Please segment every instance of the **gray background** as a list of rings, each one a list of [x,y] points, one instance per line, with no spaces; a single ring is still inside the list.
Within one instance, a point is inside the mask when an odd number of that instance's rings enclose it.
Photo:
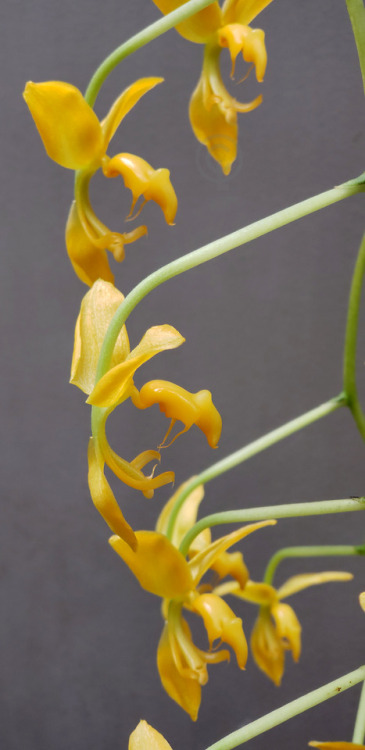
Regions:
[[[303,655],[296,667],[289,658],[282,688],[277,690],[249,659],[245,674],[234,663],[212,667],[196,725],[161,689],[154,660],[162,624],[158,600],[143,591],[107,544],[108,530],[88,499],[86,455],[90,413],[81,391],[68,385],[74,324],[85,287],[74,275],[63,245],[64,225],[72,193],[72,174],[47,159],[21,93],[26,80],[64,79],[84,89],[97,64],[123,40],[160,16],[150,0],[6,1],[2,4],[1,86],[2,208],[2,396],[2,613],[0,628],[2,644],[0,746],[6,750],[110,750],[127,747],[129,734],[142,716],[163,733],[175,750],[200,750],[234,728],[358,666],[364,659],[364,618],[356,599],[365,586],[363,559],[285,562],[276,577],[279,583],[298,571],[337,568],[355,572],[355,582],[307,590],[292,601],[303,624]],[[97,102],[97,115],[103,116],[118,93],[139,76],[163,75],[167,81],[146,96],[125,120],[109,152],[133,151],[157,166],[169,166],[180,202],[176,228],[167,228],[157,207],[149,205],[143,210],[150,236],[127,248],[127,261],[116,268],[116,283],[124,293],[155,268],[208,241],[361,173],[364,142],[362,85],[344,0],[275,1],[256,21],[265,29],[269,59],[262,107],[240,119],[239,159],[226,180],[192,135],[187,116],[188,99],[200,73],[202,47],[188,43],[172,31],[126,60],[110,77]],[[219,452],[213,454],[199,431],[193,429],[163,455],[163,468],[175,468],[177,483],[256,437],[339,393],[341,386],[341,362],[348,290],[362,230],[362,195],[277,231],[170,282],[146,298],[127,324],[133,346],[149,325],[169,322],[187,337],[183,348],[156,357],[135,377],[138,385],[156,376],[176,381],[191,391],[209,387],[225,422]],[[203,511],[364,495],[364,447],[348,412],[341,410],[208,485]],[[275,529],[255,534],[242,544],[252,577],[259,580],[270,554],[285,544],[363,543],[363,517],[352,515],[281,521]],[[359,688],[355,689],[251,742],[252,748],[305,746],[311,738],[350,740]],[[157,444],[165,430],[165,419],[156,408],[140,413],[127,403],[110,418],[111,444],[126,458]],[[99,216],[121,231],[130,200],[121,182],[95,178],[91,194]],[[135,528],[151,528],[170,490],[163,487],[150,502],[129,488],[115,484],[123,510]],[[249,635],[257,608],[235,605]],[[258,92],[253,80],[236,91],[244,101]],[[364,330],[358,363],[360,383],[364,374]]]

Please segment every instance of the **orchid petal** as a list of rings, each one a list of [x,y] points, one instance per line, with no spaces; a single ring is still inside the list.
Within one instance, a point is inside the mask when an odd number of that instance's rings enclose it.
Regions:
[[[204,485],[199,485],[188,495],[178,513],[175,523],[171,540],[174,546],[178,548],[184,536],[196,522],[199,506],[204,497]],[[176,499],[184,490],[187,484],[191,482],[194,477],[191,478],[178,487],[176,491],[164,506],[157,520],[156,529],[159,533],[166,534],[171,512],[175,504]]]
[[[272,605],[278,601],[278,596],[276,590],[271,585],[264,583],[259,583],[249,580],[242,590],[238,589],[233,592],[238,597],[250,602],[264,606]]]
[[[219,556],[223,552],[236,543],[253,532],[259,529],[276,524],[276,520],[268,520],[245,526],[217,540],[193,557],[189,564],[193,580],[195,585],[198,583],[205,573]]]
[[[106,116],[101,123],[101,127],[104,139],[105,151],[121,122],[124,118],[133,108],[144,94],[163,81],[165,79],[158,77],[141,78],[124,90],[114,103]]]
[[[343,741],[324,742],[318,741],[312,741],[308,743],[309,746],[317,748],[320,750],[364,750],[364,745]]]
[[[214,2],[208,7],[192,15],[185,21],[179,24],[175,27],[180,35],[192,42],[205,44],[214,32],[218,30],[222,23],[221,11],[218,3]],[[155,4],[164,15],[169,13],[185,4],[186,0],[152,0]]]
[[[128,395],[133,383],[133,376],[136,370],[145,362],[157,354],[163,351],[176,348],[182,344],[185,340],[177,330],[169,325],[161,325],[148,329],[138,346],[131,352],[127,360],[113,367],[100,379],[91,393],[87,402],[97,406],[104,406],[111,407],[116,405],[122,399]]]
[[[70,209],[66,227],[66,245],[68,254],[74,270],[77,275],[82,281],[90,286],[100,278],[114,285],[114,276],[110,269],[106,251],[105,249],[97,247],[90,239],[85,232],[79,218],[75,201],[73,202]]]
[[[280,600],[288,597],[306,588],[324,583],[335,581],[347,581],[352,579],[353,575],[349,573],[343,572],[331,571],[327,572],[308,574],[299,574],[288,579],[277,591],[278,597]]]
[[[178,598],[187,593],[192,587],[192,581],[190,571],[184,557],[169,541],[165,536],[152,531],[136,531],[137,547],[135,552],[118,536],[113,536],[108,540],[112,547],[128,566],[139,582],[142,588],[158,596],[165,598]]]
[[[298,662],[301,651],[301,625],[294,611],[290,605],[279,602],[271,607],[271,614],[275,622],[277,633],[280,639],[282,639],[284,647],[291,650],[294,662]]]
[[[141,720],[130,736],[129,741],[128,750],[172,750],[170,745],[161,734],[145,721]]]
[[[226,602],[218,596],[209,593],[203,594],[195,598],[192,604],[192,609],[202,617],[208,636],[210,647],[212,649],[213,642],[218,639],[231,646],[235,653],[238,665],[240,669],[244,669],[247,661],[248,649],[246,640],[242,626],[242,620],[238,618]]]
[[[102,456],[92,437],[89,442],[88,456],[89,466],[89,471],[88,478],[90,493],[95,506],[113,532],[123,539],[128,549],[135,549],[137,545],[136,537],[132,529],[125,519],[104,474],[104,464]]]
[[[104,152],[102,131],[101,126],[94,112],[76,87],[68,83],[56,81],[49,81],[40,83],[27,82],[23,95],[32,115],[48,156],[62,166],[74,170],[81,169],[100,160]]]
[[[109,282],[99,279],[86,294],[83,299],[75,330],[75,339],[71,370],[71,383],[77,386],[86,393],[91,393],[94,387],[97,365],[104,338],[110,323],[116,311],[124,300],[124,296]],[[118,336],[114,349],[112,359],[112,367],[125,360],[129,353],[129,339],[124,325]]]
[[[170,642],[168,625],[165,625],[159,643],[157,653],[157,664],[160,678],[163,686],[170,697],[188,713],[193,721],[197,720],[201,699],[201,686],[197,680],[185,675],[180,674],[175,663],[172,652]]]
[[[365,592],[361,592],[359,596],[359,602],[361,607],[365,612]]]
[[[237,23],[247,25],[259,15],[273,0],[225,0],[225,1],[222,7],[223,24]]]
[[[285,650],[280,638],[277,633],[274,624],[272,623],[269,609],[265,607],[260,612],[253,629],[250,641],[252,655],[258,667],[273,681],[275,685],[280,686],[284,670],[285,658]]]

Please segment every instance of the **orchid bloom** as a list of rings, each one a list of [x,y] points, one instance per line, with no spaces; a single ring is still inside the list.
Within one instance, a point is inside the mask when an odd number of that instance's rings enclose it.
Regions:
[[[297,663],[301,653],[301,625],[292,607],[282,601],[292,595],[308,587],[332,581],[346,581],[354,578],[351,573],[331,571],[327,572],[308,574],[301,574],[291,577],[277,590],[271,585],[264,583],[256,583],[249,580],[242,591],[237,584],[223,584],[224,593],[231,593],[245,600],[260,605],[260,611],[251,635],[251,646],[252,654],[258,666],[278,687],[281,683],[285,664],[285,650],[291,651],[293,659]]]
[[[108,541],[128,566],[143,588],[163,599],[162,611],[165,622],[157,653],[157,664],[161,682],[168,695],[184,709],[193,720],[197,719],[201,698],[201,688],[208,680],[207,665],[231,659],[228,649],[216,649],[213,645],[216,641],[225,643],[233,649],[240,669],[245,669],[248,650],[241,619],[237,617],[227,603],[213,592],[212,586],[201,582],[204,575],[211,569],[216,577],[232,575],[243,585],[247,579],[247,571],[240,553],[227,553],[229,548],[254,531],[277,522],[271,520],[245,526],[212,542],[209,530],[203,531],[195,540],[189,551],[189,559],[185,559],[178,547],[187,530],[193,525],[204,493],[201,486],[193,491],[186,500],[177,517],[171,543],[165,535],[170,515],[178,492],[182,491],[183,485],[168,502],[160,514],[155,531],[136,531],[137,545],[135,552],[120,537],[114,536]],[[200,616],[205,626],[209,643],[209,650],[202,650],[194,644],[188,624],[182,613],[183,608]]]
[[[359,598],[359,602],[361,607],[365,612],[365,591],[361,593],[360,592]]]
[[[160,452],[153,450],[144,451],[129,463],[113,451],[107,440],[105,430],[106,420],[115,407],[130,397],[134,404],[140,395],[134,384],[133,377],[138,368],[158,353],[180,346],[185,340],[176,329],[169,325],[154,326],[148,329],[138,345],[131,351],[125,325],[121,330],[117,339],[109,369],[103,377],[95,384],[97,365],[104,337],[114,314],[124,300],[123,295],[110,283],[99,279],[83,298],[75,330],[75,339],[70,382],[89,395],[87,402],[101,407],[97,427],[97,433],[90,439],[88,455],[89,465],[89,486],[93,502],[114,533],[121,537],[135,549],[136,543],[134,532],[124,518],[104,474],[104,464],[108,466],[122,482],[133,488],[141,490],[146,497],[152,497],[154,489],[174,481],[174,473],[170,471],[154,477],[154,469],[148,477],[141,471],[150,461],[159,462]],[[178,419],[185,423],[184,432],[195,423],[205,434],[209,443],[215,448],[220,437],[221,419],[208,390],[193,394],[166,381],[151,381],[160,383],[158,396],[152,403],[159,403],[173,422]],[[152,405],[144,401],[140,409]],[[174,389],[180,389],[174,401]]]
[[[172,750],[169,744],[160,733],[151,726],[146,721],[141,720],[134,731],[131,734],[129,739],[128,750]]]
[[[267,60],[264,32],[260,29],[251,28],[250,24],[256,17],[272,0],[225,0],[221,9],[217,1],[195,14],[175,28],[188,41],[205,44],[202,74],[191,98],[189,111],[191,126],[196,137],[208,150],[211,155],[220,165],[224,174],[228,175],[236,158],[238,132],[237,113],[250,111],[261,105],[262,95],[247,103],[239,102],[227,91],[220,74],[219,59],[222,48],[228,48],[232,64],[231,78],[234,74],[236,58],[241,52],[245,62],[251,64],[249,71],[254,67],[258,82],[263,82]],[[152,0],[165,15],[184,4],[187,0]]]
[[[365,746],[362,744],[358,744],[350,742],[342,741],[324,741],[326,742],[318,741],[312,741],[307,744],[312,747],[318,748],[318,750],[365,750]]]
[[[65,82],[51,81],[40,83],[28,82],[25,88],[24,96],[49,157],[65,168],[80,170],[76,179],[75,200],[71,206],[66,227],[66,246],[73,267],[80,280],[91,286],[99,277],[114,284],[114,277],[109,266],[106,250],[110,250],[117,262],[125,258],[124,245],[135,241],[148,232],[146,226],[139,226],[132,231],[120,234],[109,230],[94,213],[89,199],[89,181],[100,167],[106,177],[122,176],[125,186],[132,191],[132,205],[128,220],[132,215],[137,200],[143,195],[144,201],[135,216],[137,216],[146,201],[153,200],[161,207],[167,223],[173,225],[177,207],[177,199],[167,169],[154,169],[142,158],[129,153],[122,153],[110,158],[106,153],[109,144],[121,122],[144,94],[164,80],[151,77],[138,80],[124,91],[114,103],[106,117],[100,123],[93,110],[76,87]]]

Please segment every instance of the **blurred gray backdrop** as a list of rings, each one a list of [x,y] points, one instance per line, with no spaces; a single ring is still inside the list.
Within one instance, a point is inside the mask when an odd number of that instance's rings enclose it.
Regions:
[[[277,583],[298,572],[337,568],[354,572],[354,582],[313,588],[292,600],[303,627],[303,655],[297,666],[288,658],[282,689],[275,688],[250,660],[243,674],[234,663],[212,667],[196,725],[162,690],[154,661],[162,624],[159,600],[144,592],[107,544],[108,529],[90,502],[86,478],[90,411],[80,390],[68,385],[74,326],[85,287],[74,275],[64,248],[64,225],[72,194],[73,174],[49,161],[21,95],[26,80],[66,80],[84,90],[95,67],[118,44],[160,16],[151,0],[61,0],[4,0],[1,12],[1,43],[2,251],[2,471],[1,576],[3,604],[0,625],[2,647],[0,745],[5,750],[113,750],[127,748],[129,735],[141,716],[162,732],[175,750],[200,750],[238,726],[358,666],[364,659],[365,619],[356,596],[365,586],[363,559],[287,561],[279,569]],[[117,286],[125,293],[157,267],[226,233],[358,175],[363,169],[363,94],[355,47],[344,0],[275,0],[254,23],[266,31],[268,70],[262,86],[249,82],[233,92],[245,101],[262,89],[265,101],[256,111],[239,117],[239,157],[227,179],[191,133],[187,112],[189,98],[201,71],[202,49],[171,31],[127,59],[110,77],[97,101],[96,112],[102,117],[120,91],[141,75],[165,76],[165,83],[144,97],[123,123],[109,152],[131,151],[157,166],[169,166],[180,203],[175,228],[167,227],[157,206],[150,204],[143,210],[150,236],[127,248],[127,260],[115,269]],[[357,196],[277,231],[171,281],[149,295],[129,319],[128,330],[133,347],[148,326],[167,322],[177,327],[187,339],[183,347],[153,359],[136,378],[138,384],[159,376],[193,390],[210,388],[225,425],[218,453],[212,453],[199,430],[193,429],[163,454],[163,468],[174,468],[177,484],[221,457],[337,394],[341,389],[341,363],[349,284],[363,228],[363,196]],[[202,511],[337,498],[365,494],[364,446],[347,410],[339,411],[207,485]],[[253,579],[259,579],[271,554],[282,545],[318,543],[358,544],[364,542],[363,517],[357,513],[311,519],[281,521],[275,529],[256,533],[241,545]],[[251,742],[252,749],[305,747],[310,738],[350,740],[359,692],[358,687]],[[126,403],[111,417],[109,433],[113,446],[127,459],[158,443],[167,426],[157,407],[142,413]],[[131,197],[120,181],[95,178],[91,193],[98,215],[121,231]],[[129,521],[137,528],[151,528],[171,490],[162,488],[151,501],[116,483],[117,496]],[[258,609],[239,603],[236,607],[248,635]],[[364,380],[364,329],[360,329],[359,382]],[[228,59],[223,68],[228,81]]]

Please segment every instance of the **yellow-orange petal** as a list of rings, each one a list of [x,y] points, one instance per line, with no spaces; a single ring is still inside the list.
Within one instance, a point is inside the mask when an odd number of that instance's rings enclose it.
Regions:
[[[70,382],[78,387],[86,393],[91,393],[94,387],[98,360],[107,329],[116,311],[124,299],[123,294],[110,283],[100,279],[94,283],[91,289],[87,292],[82,301],[79,315],[76,323],[74,347],[71,369],[71,375]],[[115,344],[112,359],[112,367],[123,361],[128,357],[130,349],[126,328],[124,325]]]
[[[280,600],[288,597],[306,588],[328,582],[345,581],[351,580],[353,577],[352,573],[333,571],[327,571],[319,573],[299,574],[288,579],[277,591],[278,596]]]
[[[331,741],[327,742],[317,741],[312,741],[308,743],[309,746],[317,748],[320,750],[364,750],[364,745],[343,741]]]
[[[136,537],[132,529],[125,519],[104,474],[104,465],[102,457],[92,437],[89,442],[88,455],[89,470],[88,475],[88,480],[91,497],[95,506],[106,522],[112,531],[124,540],[124,544],[131,550],[136,549],[137,543]]]
[[[217,573],[220,579],[230,576],[236,580],[240,585],[241,589],[244,589],[249,579],[249,572],[244,562],[243,556],[241,552],[236,551],[235,553],[222,552],[216,560],[212,563],[211,568],[213,570]]]
[[[271,607],[271,614],[275,622],[277,633],[279,637],[285,641],[284,646],[292,652],[293,659],[296,663],[299,659],[301,651],[301,625],[294,611],[290,605],[284,603],[278,602]]]
[[[118,98],[116,99],[105,118],[101,121],[101,126],[103,134],[105,150],[124,117],[133,109],[142,96],[164,80],[162,77],[149,77],[139,79],[124,90]]]
[[[241,51],[245,62],[254,64],[257,81],[262,82],[265,74],[267,62],[267,54],[265,44],[265,34],[263,30],[259,29],[252,29],[251,27],[238,24],[228,24],[220,29],[218,33],[218,40],[221,47],[228,47],[230,53],[232,64],[231,77],[234,73],[236,57]]]
[[[66,226],[66,231],[65,235],[67,252],[75,272],[80,279],[89,286],[100,278],[114,284],[114,276],[110,268],[107,256],[106,250],[98,247],[92,242],[85,232],[79,219],[75,200],[71,206]]]
[[[285,662],[285,651],[281,640],[277,633],[274,625],[271,620],[269,609],[265,607],[261,609],[260,613],[257,619],[252,632],[250,642],[252,655],[258,667],[278,686],[281,684]]]
[[[359,602],[361,607],[365,612],[365,592],[361,592],[359,596]]]
[[[196,522],[199,506],[204,497],[204,486],[199,484],[189,495],[185,500],[177,516],[172,535],[171,540],[175,547],[179,547],[180,543],[187,532]],[[192,477],[180,485],[162,509],[158,518],[155,529],[158,533],[166,534],[171,512],[175,504],[176,499],[188,484],[195,477]]]
[[[225,0],[225,1],[222,7],[223,24],[236,23],[247,25],[273,1],[271,0]]]
[[[192,603],[192,609],[202,617],[208,636],[210,647],[211,649],[214,641],[218,639],[231,646],[236,655],[238,666],[244,670],[247,661],[248,651],[247,643],[242,626],[242,620],[236,616],[234,612],[224,600],[214,594],[208,593],[196,597]]]
[[[221,11],[218,2],[213,2],[210,6],[189,17],[187,20],[179,24],[175,27],[179,34],[190,41],[197,43],[206,43],[211,36],[220,26],[222,22]],[[188,0],[152,0],[160,10],[165,15],[182,6]]]
[[[188,564],[190,568],[195,585],[197,584],[205,573],[219,556],[223,552],[253,532],[262,528],[276,524],[276,520],[267,520],[242,527],[231,533],[215,541],[206,548],[193,557]]]
[[[238,133],[237,114],[233,111],[228,122],[219,104],[213,101],[209,109],[204,105],[204,82],[201,77],[191,97],[189,107],[189,112],[190,122],[194,133],[199,142],[206,146],[210,154],[220,165],[224,174],[227,175],[231,172],[231,167],[237,156],[237,143]]]
[[[128,750],[172,750],[172,748],[162,735],[145,721],[141,719],[135,730],[131,734],[129,740]]]
[[[265,606],[272,605],[278,601],[278,595],[276,589],[272,586],[268,584],[259,582],[255,582],[251,580],[248,580],[245,586],[242,590],[238,589],[232,592],[233,593],[240,598],[258,605]]]
[[[133,383],[133,377],[135,372],[141,365],[160,352],[178,347],[185,341],[181,334],[173,327],[169,325],[162,325],[160,326],[155,326],[147,330],[137,347],[131,352],[126,361],[110,369],[98,382],[92,392],[87,402],[97,406],[105,406],[110,407],[115,405],[125,397],[130,395],[129,391]]]
[[[74,86],[65,82],[53,81],[39,83],[27,82],[23,95],[32,115],[48,156],[62,166],[74,170],[81,169],[101,159],[104,152],[103,138],[101,126],[95,114],[78,89]]]
[[[110,537],[109,542],[114,549],[128,566],[139,582],[142,588],[158,596],[165,598],[177,598],[182,596],[192,589],[191,574],[185,559],[166,537],[153,531],[137,531],[136,536],[138,544],[136,552],[132,552],[129,546],[117,536]]]
[[[130,218],[133,213],[135,205],[139,198],[143,195],[146,202],[152,200],[159,205],[164,215],[166,222],[171,225],[174,223],[177,209],[177,199],[175,191],[170,180],[170,173],[168,169],[162,168],[156,170],[146,161],[140,157],[129,153],[121,153],[110,159],[106,157],[103,161],[103,174],[110,179],[119,175],[123,178],[125,186],[131,190],[133,198],[130,213]]]
[[[213,403],[210,391],[202,390],[194,394],[171,382],[162,380],[154,380],[147,383],[140,389],[138,399],[133,402],[140,408],[147,408],[155,404],[159,405],[160,409],[169,419],[181,421],[185,427],[184,432],[191,428],[193,424],[200,428],[205,435],[211,448],[216,448],[221,434],[222,424],[221,416]]]
[[[167,625],[165,625],[159,643],[157,653],[157,665],[162,685],[167,693],[183,710],[187,712],[193,721],[197,720],[201,699],[201,686],[198,680],[185,675],[180,674],[177,668],[172,654],[169,637],[169,630]]]

